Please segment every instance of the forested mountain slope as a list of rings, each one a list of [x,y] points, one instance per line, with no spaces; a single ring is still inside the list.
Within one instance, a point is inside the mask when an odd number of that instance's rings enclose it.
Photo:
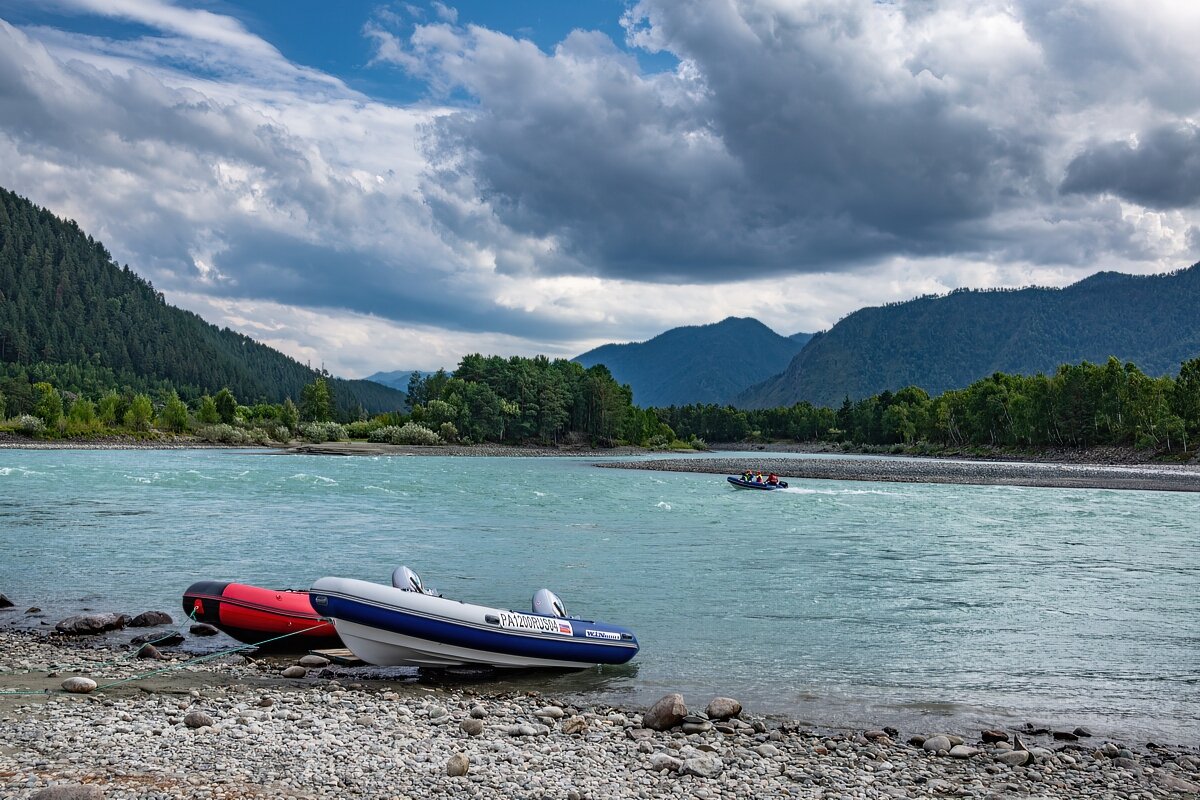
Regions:
[[[940,297],[925,297],[881,307],[864,308],[847,316],[826,332],[816,335],[781,373],[737,395],[733,404],[746,408],[767,408],[804,401],[836,408],[847,395],[853,400],[915,384],[932,394],[966,386],[993,373],[1027,374],[1052,373],[1060,364],[1087,361],[1102,363],[1110,356],[1135,363],[1150,375],[1175,374],[1181,363],[1200,353],[1200,265],[1163,275],[1137,276],[1104,271],[1065,288],[1030,288],[1018,290],[960,290]]]
[[[633,402],[644,407],[663,407],[696,403],[726,403],[741,390],[783,369],[805,343],[794,338],[781,336],[756,319],[731,317],[717,323],[671,329],[645,342],[624,344],[606,344],[572,359],[586,367],[604,363],[619,383],[627,384],[633,389]]]
[[[169,305],[148,281],[114,262],[104,246],[87,235],[72,221],[64,220],[9,191],[0,188],[0,364],[8,375],[39,364],[56,366],[56,375],[68,376],[75,386],[61,385],[69,390],[151,385],[176,389],[186,400],[227,387],[244,403],[299,398],[301,388],[315,379],[318,373],[282,353],[229,329],[220,329],[192,313]],[[404,394],[373,382],[332,379],[330,385],[336,405],[343,409],[359,406],[370,413],[403,408]]]

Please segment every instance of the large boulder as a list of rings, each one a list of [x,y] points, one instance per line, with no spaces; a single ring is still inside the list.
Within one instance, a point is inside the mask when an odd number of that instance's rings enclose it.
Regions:
[[[655,703],[643,716],[642,725],[646,728],[659,731],[668,730],[681,724],[688,711],[682,695],[678,693],[672,693],[665,696]]]
[[[0,592],[0,609],[12,608],[14,604],[7,596]]]
[[[106,613],[104,614],[94,614],[78,615],[67,618],[57,623],[56,630],[64,634],[81,635],[93,635],[124,628],[132,620],[128,614]]]
[[[703,778],[715,778],[724,770],[724,763],[720,757],[713,755],[688,758],[683,761],[678,773],[685,775],[692,775]]]
[[[708,705],[706,709],[706,716],[711,720],[725,720],[739,716],[742,710],[742,706],[740,702],[734,699],[726,697],[715,697]]]
[[[173,619],[168,613],[160,611],[146,611],[136,616],[128,623],[130,627],[151,627],[161,625],[169,625],[173,624]]]

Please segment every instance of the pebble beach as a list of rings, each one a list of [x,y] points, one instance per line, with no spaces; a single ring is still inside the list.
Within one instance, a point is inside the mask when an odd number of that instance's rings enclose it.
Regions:
[[[253,652],[200,659],[165,648],[152,659],[135,658],[136,648],[95,639],[10,629],[0,632],[0,798],[74,798],[515,798],[573,800],[612,798],[924,798],[939,797],[1136,798],[1193,797],[1200,793],[1200,751],[1195,746],[1103,740],[1084,730],[811,730],[765,709],[743,709],[735,698],[684,697],[669,693],[648,709],[585,705],[534,692],[508,693],[357,678],[356,670],[313,656],[260,658]]]

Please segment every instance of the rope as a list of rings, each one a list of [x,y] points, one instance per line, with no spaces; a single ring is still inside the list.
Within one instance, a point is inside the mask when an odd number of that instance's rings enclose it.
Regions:
[[[253,649],[325,626],[328,622],[322,622],[312,626],[273,637],[254,644],[245,644],[190,659],[186,661],[163,668],[98,686],[95,691],[103,690],[149,677],[229,655],[245,650]],[[0,690],[0,695],[39,695],[50,694],[50,689],[36,691],[24,690]],[[129,656],[103,663],[101,666],[115,664]],[[58,670],[76,672],[83,670]]]
[[[322,627],[328,623],[323,622],[309,627],[264,640],[255,644],[244,644],[225,650],[197,657],[184,662],[139,675],[98,686],[97,691],[123,684],[143,679],[151,676],[168,672],[202,662],[233,654],[244,650],[255,649],[264,645]]]

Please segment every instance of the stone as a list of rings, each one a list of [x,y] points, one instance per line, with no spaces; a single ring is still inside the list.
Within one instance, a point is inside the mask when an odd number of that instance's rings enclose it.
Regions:
[[[1127,758],[1119,756],[1112,760],[1112,764],[1135,773],[1136,774],[1141,772],[1141,767],[1136,761],[1131,758]]]
[[[740,702],[734,699],[726,697],[717,697],[710,701],[706,709],[706,716],[711,720],[721,721],[733,718],[739,716],[742,710],[742,706]]]
[[[484,729],[484,724],[482,720],[468,717],[460,722],[460,729],[469,736],[478,736],[482,734]]]
[[[4,593],[0,593],[0,609],[4,609],[11,608],[15,605],[13,601],[8,598]]]
[[[678,770],[680,774],[697,776],[703,778],[715,778],[724,770],[724,764],[721,758],[712,755],[704,756],[685,759]]]
[[[488,713],[484,707],[477,705],[471,707],[469,714],[472,718],[481,719],[487,717]]]
[[[32,606],[26,610],[25,614],[40,614],[43,610],[39,607],[35,606]]]
[[[205,727],[210,727],[214,725],[214,720],[210,715],[202,711],[191,711],[184,717],[183,722],[187,727],[195,729]]]
[[[572,716],[562,723],[561,729],[562,733],[570,735],[580,735],[588,732],[588,726],[585,718],[581,716]]]
[[[952,746],[949,737],[942,735],[935,735],[924,740],[921,745],[922,749],[933,752],[937,752],[943,750],[949,751]]]
[[[650,768],[655,771],[663,771],[678,772],[683,765],[683,761],[666,753],[658,752],[651,756],[650,761]]]
[[[682,731],[686,734],[702,734],[712,729],[712,723],[705,720],[700,722],[695,722],[685,721],[682,725]]]
[[[995,756],[996,761],[1012,766],[1020,766],[1029,762],[1032,757],[1028,751],[1022,750],[1012,750],[1000,753]]]
[[[139,648],[135,656],[140,659],[157,660],[162,660],[164,657],[158,649],[154,645],[146,644]]]
[[[917,734],[909,737],[908,743],[916,747],[921,747],[927,737],[923,735]]]
[[[753,749],[760,757],[769,758],[779,755],[780,752],[778,748],[770,744],[763,744]]]
[[[1016,751],[1026,751],[1027,748],[1021,739],[1019,735],[1014,734],[1012,742],[1013,748]]]
[[[62,689],[69,693],[86,694],[94,691],[97,687],[97,683],[93,680],[89,678],[81,676],[76,676],[65,679],[61,684]]]
[[[258,706],[264,708],[273,706],[275,702],[273,698],[269,696],[262,696],[258,702]]]
[[[298,664],[303,667],[310,668],[321,668],[329,666],[331,662],[329,659],[315,654],[308,654],[299,659]]]
[[[30,795],[30,800],[102,800],[105,791],[99,786],[93,785],[73,785],[63,784],[46,787]]]
[[[1007,742],[1009,740],[1009,736],[1006,732],[999,730],[992,729],[982,731],[981,736],[981,740],[985,743]]]
[[[1106,742],[1101,749],[1104,754],[1111,757],[1115,757],[1120,752],[1120,748],[1115,744],[1111,742]]]
[[[102,614],[89,614],[72,616],[60,621],[56,625],[56,630],[62,633],[74,635],[93,635],[123,628],[128,624],[131,619],[128,615],[116,613],[106,613]]]
[[[949,751],[950,757],[962,759],[967,759],[981,752],[978,748],[971,747],[964,744],[960,744],[952,747]]]
[[[469,769],[470,761],[466,755],[459,753],[452,756],[447,760],[446,767],[446,772],[449,777],[458,777],[465,776]]]
[[[1054,740],[1061,741],[1077,741],[1079,737],[1074,732],[1061,730],[1056,730],[1051,733]]]
[[[167,633],[158,632],[142,634],[131,639],[130,644],[135,647],[144,644],[152,643],[157,647],[172,647],[181,644],[185,641],[183,635],[175,631]]]
[[[1072,731],[1074,735],[1080,738],[1089,738],[1093,736],[1092,732],[1085,727],[1079,726]]]
[[[559,720],[563,718],[565,714],[561,707],[554,706],[548,706],[535,711],[535,716],[545,719]]]
[[[1200,784],[1195,783],[1185,779],[1165,773],[1158,772],[1154,774],[1154,780],[1166,790],[1181,793],[1200,794]]]
[[[863,735],[866,739],[871,740],[890,738],[886,732],[882,730],[867,730]]]
[[[627,728],[626,733],[627,737],[635,741],[645,741],[653,738],[654,734],[652,730],[644,728]]]
[[[197,636],[213,636],[219,634],[220,630],[210,624],[204,623],[198,623],[193,625],[189,629],[190,633]]]
[[[307,668],[300,666],[291,666],[281,671],[282,677],[294,679],[303,678],[307,676]]]
[[[168,613],[160,611],[146,611],[136,616],[128,623],[130,627],[152,627],[162,625],[170,625],[174,623],[172,618]]]
[[[665,696],[655,703],[643,716],[642,726],[652,730],[663,731],[668,730],[680,724],[688,712],[682,695],[678,693],[672,693]]]

